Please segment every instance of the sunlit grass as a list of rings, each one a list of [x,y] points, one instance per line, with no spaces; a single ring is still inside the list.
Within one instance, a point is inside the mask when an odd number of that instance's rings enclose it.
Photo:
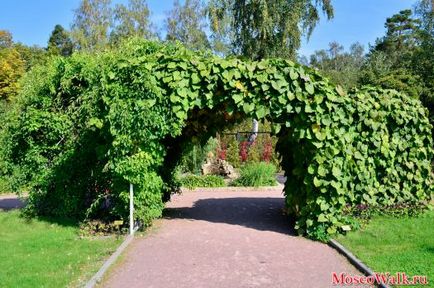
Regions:
[[[376,272],[405,272],[408,276],[419,275],[426,275],[431,283],[427,287],[434,287],[434,211],[429,211],[417,217],[407,218],[395,218],[387,216],[377,216],[363,229],[338,238],[337,240],[341,243],[372,269]]]
[[[114,237],[99,239],[83,239],[78,236],[78,229],[75,223],[65,220],[56,219],[34,220],[28,221],[20,217],[18,211],[0,212],[0,287],[67,287],[81,286],[98,270],[102,263],[116,248],[121,240]]]

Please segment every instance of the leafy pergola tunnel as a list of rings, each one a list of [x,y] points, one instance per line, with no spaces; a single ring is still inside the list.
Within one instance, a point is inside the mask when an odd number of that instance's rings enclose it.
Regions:
[[[176,188],[174,170],[182,154],[195,142],[204,142],[215,133],[246,118],[265,119],[273,123],[273,130],[278,139],[277,148],[287,179],[284,190],[288,208],[297,218],[297,228],[300,233],[314,237],[319,232],[334,234],[349,228],[350,223],[345,212],[358,204],[387,205],[402,203],[419,203],[430,199],[432,190],[431,166],[432,152],[431,128],[426,111],[418,101],[393,90],[385,90],[369,87],[349,92],[333,85],[314,70],[283,59],[272,59],[252,62],[231,58],[223,59],[208,53],[192,52],[178,45],[170,46],[134,39],[117,51],[98,54],[76,54],[70,58],[53,60],[47,67],[37,69],[29,75],[22,96],[21,111],[15,115],[17,123],[46,121],[37,136],[11,126],[8,133],[18,141],[26,137],[32,137],[31,145],[11,146],[11,166],[19,167],[26,176],[26,185],[31,187],[30,207],[37,213],[49,213],[75,215],[79,217],[127,217],[128,181],[136,185],[135,203],[138,219],[146,223],[161,215],[164,202]],[[33,170],[35,152],[46,161],[49,173]]]

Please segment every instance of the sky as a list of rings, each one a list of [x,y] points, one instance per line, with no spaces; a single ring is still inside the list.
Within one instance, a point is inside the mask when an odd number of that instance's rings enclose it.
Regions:
[[[335,10],[335,18],[329,21],[322,19],[307,42],[305,38],[299,51],[301,55],[307,56],[320,49],[326,49],[331,41],[337,41],[346,48],[356,41],[360,42],[367,49],[369,43],[373,44],[376,38],[381,37],[385,33],[384,23],[386,18],[404,9],[412,8],[417,0],[331,0]],[[12,33],[14,41],[30,45],[46,46],[50,34],[56,24],[60,24],[68,29],[73,20],[73,10],[79,6],[80,0],[0,0],[0,29],[8,30]],[[152,14],[151,19],[157,26],[162,27],[166,14],[172,7],[173,0],[148,0],[148,4]],[[127,1],[125,0],[113,0],[114,4]]]

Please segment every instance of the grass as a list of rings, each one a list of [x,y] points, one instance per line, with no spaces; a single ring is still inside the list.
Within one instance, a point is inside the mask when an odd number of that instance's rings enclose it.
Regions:
[[[393,218],[389,216],[376,216],[372,220],[366,227],[361,230],[349,233],[345,236],[339,237],[336,239],[366,264],[375,272],[388,272],[392,273],[401,272],[405,272],[408,276],[421,275],[426,275],[430,283],[427,287],[434,287],[434,211],[429,211],[419,216],[411,218]]]
[[[95,239],[82,239],[78,237],[78,227],[71,222],[65,220],[53,221],[39,219],[27,220],[20,217],[18,211],[0,212],[0,287],[73,287],[82,286],[99,269],[103,262],[120,244],[121,240],[114,237]]]
[[[276,167],[272,164],[264,162],[257,163],[251,163],[247,164],[241,168],[240,173],[240,177],[231,183],[234,186],[254,187],[267,186],[273,186],[277,185],[276,176]]]

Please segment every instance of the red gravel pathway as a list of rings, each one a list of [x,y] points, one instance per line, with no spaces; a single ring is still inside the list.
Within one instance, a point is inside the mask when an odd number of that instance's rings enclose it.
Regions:
[[[174,197],[167,207],[164,218],[156,222],[156,228],[145,236],[136,238],[127,251],[121,264],[114,268],[102,286],[107,287],[153,287],[172,288],[220,287],[224,288],[237,287],[339,287],[332,285],[332,272],[346,272],[352,274],[360,274],[346,259],[327,245],[300,237],[294,236],[291,226],[282,214],[284,199],[280,188],[255,190],[247,189],[202,189]]]

